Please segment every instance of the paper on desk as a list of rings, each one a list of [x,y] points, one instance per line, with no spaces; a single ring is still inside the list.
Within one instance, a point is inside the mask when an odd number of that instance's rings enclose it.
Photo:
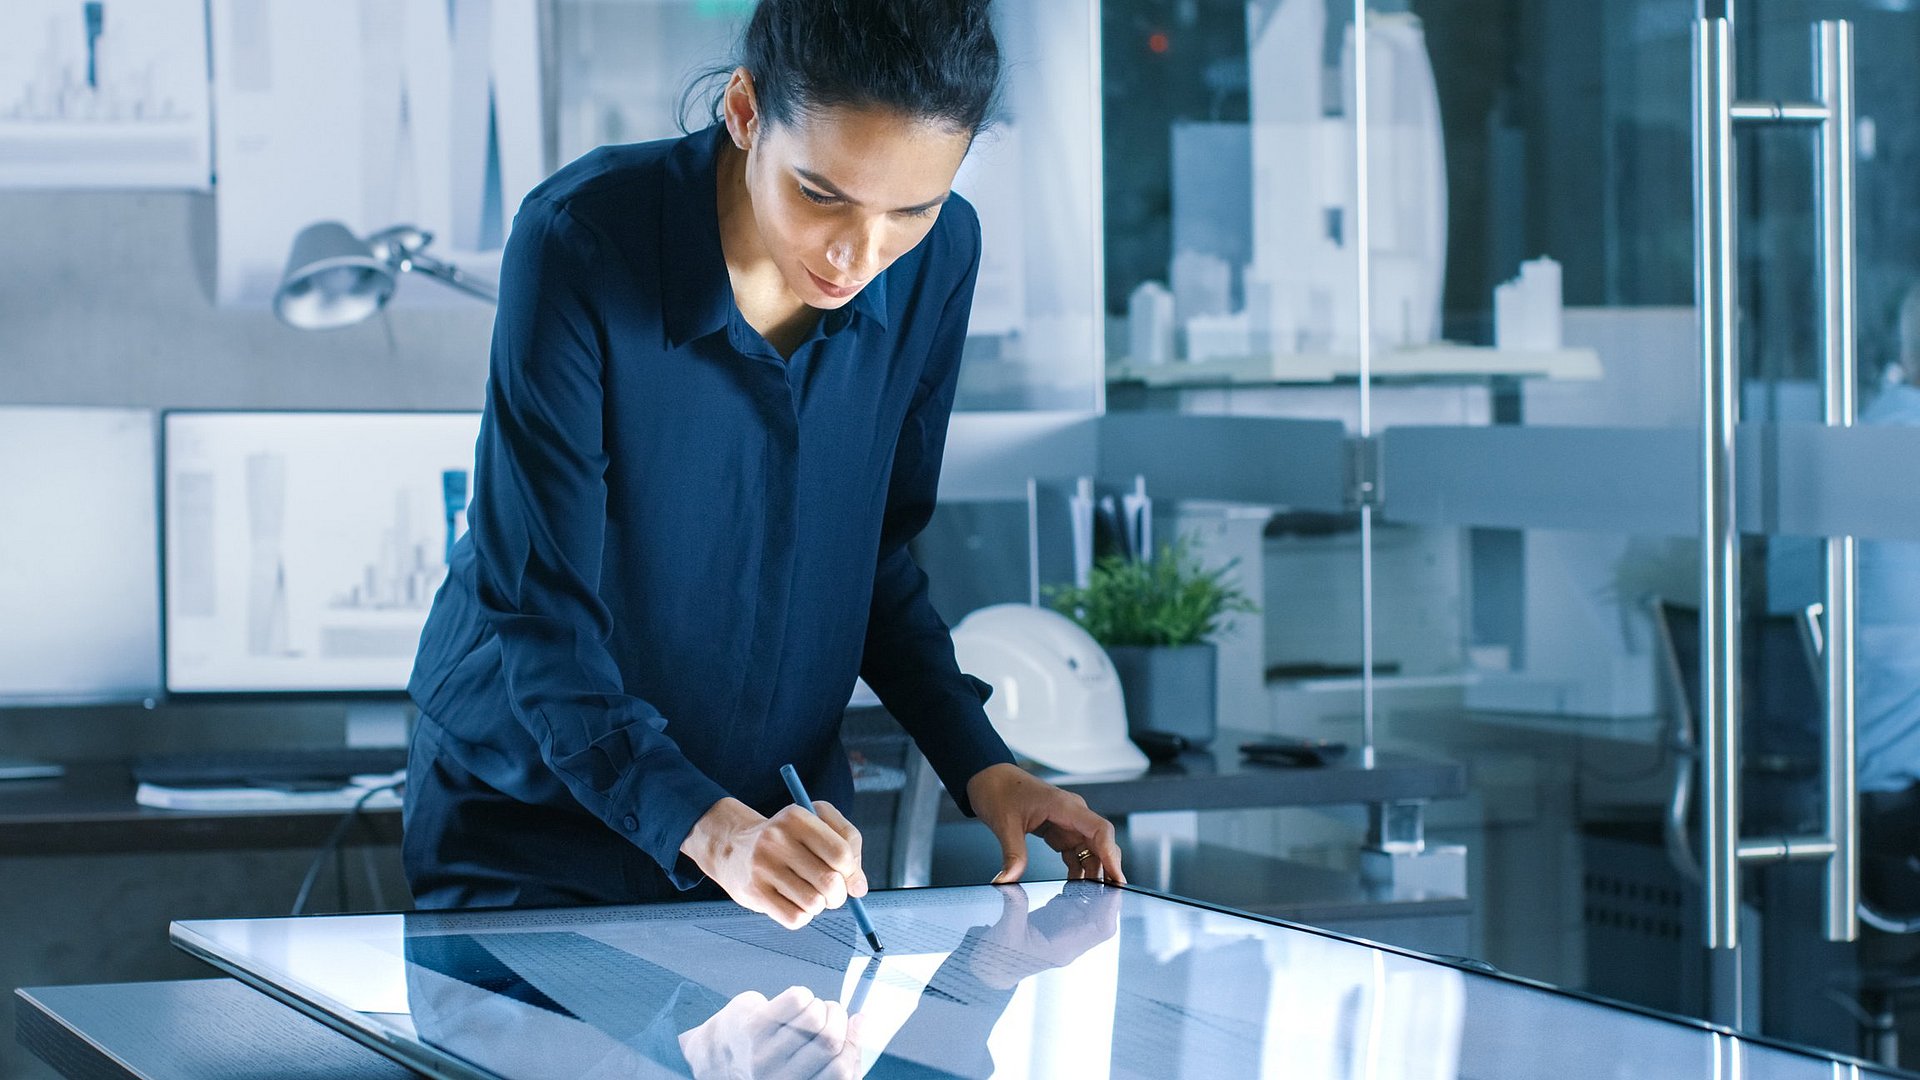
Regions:
[[[358,805],[362,811],[398,809],[404,800],[397,789],[389,788],[368,793],[374,783],[368,782],[332,789],[295,791],[255,786],[220,787],[178,787],[141,783],[136,790],[136,804],[149,808],[195,812],[306,812],[347,811]]]

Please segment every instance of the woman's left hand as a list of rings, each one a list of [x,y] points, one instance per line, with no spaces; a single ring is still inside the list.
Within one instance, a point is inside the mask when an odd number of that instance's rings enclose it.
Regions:
[[[1071,879],[1098,878],[1125,885],[1113,824],[1087,808],[1085,799],[1047,783],[1015,765],[1002,763],[983,769],[967,782],[967,795],[975,813],[1000,841],[1004,864],[992,883],[1009,883],[1019,880],[1027,865],[1025,836],[1031,832],[1060,854]]]

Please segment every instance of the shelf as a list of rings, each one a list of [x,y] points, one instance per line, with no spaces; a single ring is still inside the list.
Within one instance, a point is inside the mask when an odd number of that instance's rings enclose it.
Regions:
[[[1372,373],[1375,378],[1401,379],[1514,377],[1593,381],[1603,374],[1596,351],[1580,348],[1551,351],[1520,351],[1468,346],[1440,345],[1409,349],[1383,350],[1373,358]],[[1134,382],[1153,387],[1319,384],[1359,377],[1359,357],[1352,354],[1301,353],[1270,356],[1133,366],[1122,361],[1108,364],[1107,382]]]

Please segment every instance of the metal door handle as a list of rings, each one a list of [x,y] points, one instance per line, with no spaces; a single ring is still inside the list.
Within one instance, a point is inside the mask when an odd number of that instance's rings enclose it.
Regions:
[[[1852,427],[1856,412],[1856,272],[1854,180],[1855,128],[1852,25],[1835,20],[1815,24],[1814,92],[1826,111],[1817,139],[1820,267],[1822,283],[1823,408],[1826,425]],[[1824,704],[1826,723],[1827,836],[1836,846],[1827,866],[1825,907],[1827,939],[1849,942],[1858,937],[1858,826],[1854,696],[1856,550],[1853,536],[1826,539]]]
[[[1699,307],[1703,382],[1701,509],[1701,755],[1703,890],[1706,909],[1706,937],[1709,948],[1734,948],[1738,942],[1739,886],[1738,844],[1739,746],[1739,541],[1734,502],[1734,451],[1739,385],[1736,315],[1737,273],[1734,212],[1733,71],[1730,22],[1724,18],[1697,19],[1693,33],[1694,59],[1693,114],[1696,239],[1696,298]]]
[[[1825,931],[1831,941],[1857,937],[1858,836],[1853,673],[1857,549],[1851,536],[1826,541],[1824,688],[1827,816],[1823,835],[1743,844],[1739,829],[1740,748],[1739,541],[1735,502],[1734,443],[1739,397],[1733,124],[1817,125],[1820,269],[1822,282],[1823,395],[1826,424],[1849,427],[1855,420],[1855,291],[1854,120],[1852,27],[1846,21],[1823,21],[1814,26],[1814,102],[1736,102],[1730,22],[1712,17],[1695,23],[1693,104],[1696,283],[1702,353],[1701,720],[1702,844],[1706,945],[1725,950],[1738,946],[1741,863],[1819,858],[1827,862]]]

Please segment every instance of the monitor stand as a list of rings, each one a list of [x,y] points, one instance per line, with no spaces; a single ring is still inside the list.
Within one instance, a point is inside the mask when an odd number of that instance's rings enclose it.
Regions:
[[[0,782],[17,780],[55,779],[63,776],[66,772],[63,766],[49,762],[0,756]]]
[[[410,742],[411,705],[403,700],[392,702],[379,702],[349,705],[346,711],[346,745],[355,748],[368,748],[407,747]]]

